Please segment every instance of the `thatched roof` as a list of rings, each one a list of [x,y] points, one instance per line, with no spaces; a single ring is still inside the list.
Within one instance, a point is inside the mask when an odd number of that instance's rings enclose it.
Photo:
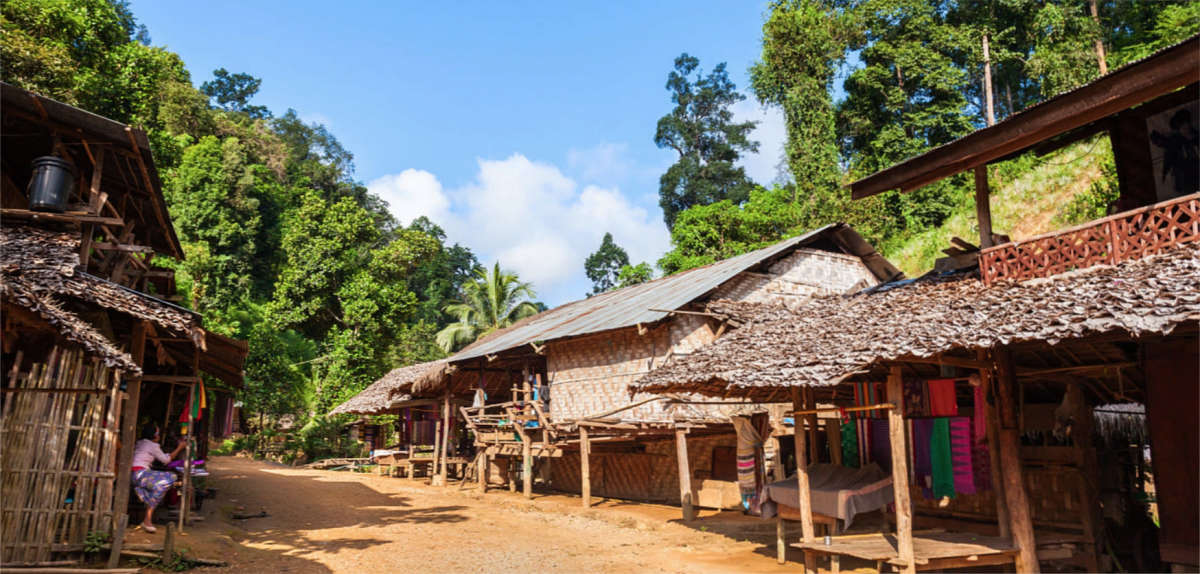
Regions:
[[[5,283],[4,296],[6,300],[36,313],[58,329],[64,337],[105,358],[110,366],[128,371],[137,367],[120,351],[104,349],[114,345],[63,305],[66,301],[75,300],[123,313],[152,323],[171,332],[189,337],[199,346],[204,337],[200,315],[145,294],[83,272],[78,264],[79,239],[76,235],[32,227],[7,224],[0,229],[0,278]],[[102,346],[96,335],[108,343]]]
[[[429,371],[440,371],[447,363],[443,360],[437,360],[394,369],[353,397],[331,411],[330,415],[343,414],[361,414],[370,415],[386,413],[394,396],[393,392],[400,394],[406,393],[415,381]]]
[[[830,386],[878,361],[929,357],[955,349],[979,349],[1026,341],[1042,341],[1053,344],[1066,339],[1117,331],[1133,335],[1169,333],[1177,324],[1200,319],[1200,246],[1190,245],[1147,258],[1017,283],[999,283],[986,288],[975,274],[905,281],[852,295],[815,298],[791,310],[775,306],[724,301],[710,304],[711,311],[738,319],[747,325],[707,346],[652,371],[631,388],[631,392],[696,392],[713,396],[749,397],[761,401],[784,386]]]
[[[79,346],[90,355],[99,358],[106,366],[133,375],[141,374],[141,369],[128,354],[120,350],[108,339],[94,327],[76,315],[63,309],[61,305],[49,294],[40,294],[19,282],[8,281],[6,277],[0,284],[0,298],[36,314],[59,332],[64,339]]]

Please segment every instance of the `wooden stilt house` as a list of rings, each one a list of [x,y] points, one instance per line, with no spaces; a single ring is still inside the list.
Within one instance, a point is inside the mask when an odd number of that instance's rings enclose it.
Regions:
[[[735,435],[728,416],[743,406],[689,404],[685,398],[670,401],[647,395],[630,396],[627,386],[652,370],[702,348],[725,333],[728,324],[705,310],[705,301],[722,298],[797,304],[816,294],[847,293],[902,276],[848,225],[829,226],[751,253],[658,280],[569,303],[492,334],[446,360],[442,366],[425,372],[410,390],[391,392],[427,398],[441,397],[447,421],[464,420],[474,439],[474,472],[482,488],[490,482],[514,485],[519,475],[525,493],[530,493],[536,478],[549,488],[581,493],[587,505],[593,495],[683,504],[687,517],[695,504],[717,507],[740,505],[736,487]],[[471,406],[451,410],[452,400],[469,401]]]
[[[815,412],[875,411],[887,420],[869,434],[874,457],[890,459],[896,510],[896,534],[833,540],[830,546],[815,539],[807,467],[796,476],[804,553],[810,569],[817,556],[866,558],[907,571],[967,567],[1012,560],[1018,572],[1040,572],[1040,561],[1069,559],[1089,571],[1107,571],[1120,562],[1137,570],[1194,569],[1200,559],[1196,412],[1200,409],[1197,326],[1200,315],[1200,199],[1194,165],[1167,165],[1163,142],[1193,147],[1169,152],[1172,157],[1196,157],[1197,137],[1168,139],[1156,130],[1182,129],[1200,105],[1200,39],[1195,37],[981,130],[850,185],[856,199],[891,189],[907,191],[963,171],[974,169],[981,250],[966,253],[976,264],[872,289],[850,297],[822,298],[794,309],[716,302],[710,307],[752,324],[678,362],[655,371],[632,389],[638,392],[701,394],[763,401],[788,388],[799,423],[813,427]],[[987,165],[1026,152],[1046,152],[1104,131],[1111,135],[1120,183],[1119,213],[1060,232],[999,243],[991,228]],[[990,471],[974,476],[991,487],[949,497],[925,497],[922,471],[935,444],[918,422],[931,417],[909,391],[912,383],[930,393],[936,385],[948,409],[971,408],[964,457]],[[1132,421],[1125,440],[1099,440],[1094,427],[1114,412]],[[996,537],[914,534],[913,522],[937,521]],[[882,392],[867,401],[855,385],[882,386]],[[797,438],[797,452],[820,447],[816,441]],[[1157,527],[1145,510],[1157,496]],[[986,445],[971,459],[969,444]]]
[[[195,441],[197,424],[184,409],[204,370],[223,381],[230,393],[240,386],[245,344],[204,331],[200,315],[165,300],[174,296],[174,272],[154,264],[157,256],[182,258],[182,250],[169,220],[145,132],[5,84],[0,84],[3,173],[0,177],[0,292],[3,314],[3,392],[0,396],[0,472],[2,476],[0,553],[4,565],[45,563],[60,553],[80,552],[89,532],[115,532],[112,563],[119,554],[130,498],[130,463],[138,425],[153,420],[188,442],[188,462],[206,441]],[[186,523],[191,475],[189,461],[183,474],[179,524]]]

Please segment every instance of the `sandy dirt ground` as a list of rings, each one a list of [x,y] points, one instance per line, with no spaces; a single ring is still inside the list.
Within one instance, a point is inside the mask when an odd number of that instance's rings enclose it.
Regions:
[[[234,457],[218,457],[210,461],[211,485],[218,489],[217,499],[205,501],[201,521],[186,529],[178,544],[195,556],[229,561],[231,567],[200,569],[213,572],[361,573],[418,571],[429,572],[603,572],[607,574],[655,572],[686,572],[693,574],[728,572],[770,573],[802,571],[799,552],[789,555],[789,564],[778,566],[774,556],[774,522],[727,512],[703,511],[699,520],[684,525],[679,508],[606,499],[585,510],[576,496],[536,493],[532,501],[503,489],[482,495],[470,488],[428,486],[422,481],[347,472],[308,470]],[[163,527],[155,534],[133,531],[125,539],[130,542],[163,542]],[[251,514],[264,509],[269,517],[237,520],[230,516],[238,509]]]

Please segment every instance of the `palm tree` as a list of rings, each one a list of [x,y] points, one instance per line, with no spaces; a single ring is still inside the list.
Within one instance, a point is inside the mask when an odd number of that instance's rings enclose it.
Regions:
[[[462,301],[448,305],[442,310],[458,320],[438,332],[436,339],[439,346],[447,352],[460,348],[493,331],[505,328],[522,319],[536,314],[540,309],[531,301],[536,295],[531,283],[521,281],[516,274],[502,271],[497,260],[492,269],[479,269],[475,271],[475,279],[462,286]]]

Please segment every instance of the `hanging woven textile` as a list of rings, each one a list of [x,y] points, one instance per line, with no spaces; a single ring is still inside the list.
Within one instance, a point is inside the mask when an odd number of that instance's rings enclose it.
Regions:
[[[933,420],[930,447],[930,454],[933,482],[933,496],[939,499],[945,497],[952,498],[956,496],[953,465],[950,438],[950,419],[942,417]]]
[[[971,439],[972,429],[972,420],[968,417],[955,417],[950,419],[950,442],[953,472],[954,487],[956,494],[976,494],[976,489],[972,459],[973,444]]]
[[[203,410],[206,406],[206,401],[204,385],[202,380],[197,380],[196,384],[192,385],[187,401],[179,419],[181,426],[181,432],[186,435],[188,432],[188,425],[189,421],[194,423],[199,421]]]
[[[761,514],[761,504],[766,483],[763,445],[769,432],[769,415],[765,413],[757,413],[750,416],[735,416],[731,418],[737,437],[737,475],[740,494],[743,508],[750,514],[757,515]]]
[[[842,459],[843,465],[847,467],[860,468],[859,451],[859,443],[856,421],[851,421],[840,425],[842,453]]]

